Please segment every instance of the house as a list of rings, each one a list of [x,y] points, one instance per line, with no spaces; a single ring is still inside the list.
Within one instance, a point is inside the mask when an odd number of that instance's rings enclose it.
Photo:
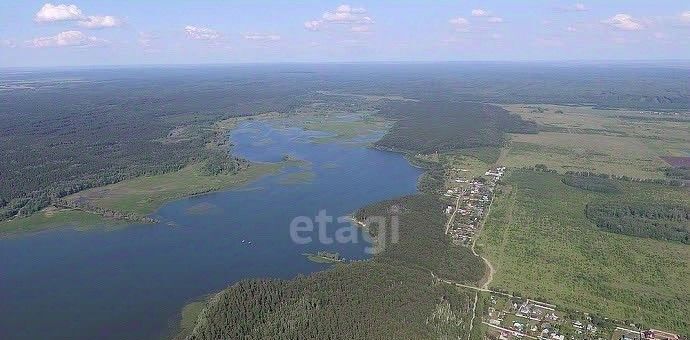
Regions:
[[[658,340],[677,340],[681,338],[678,335],[661,331],[652,329],[651,329],[641,332],[641,334],[643,339]]]

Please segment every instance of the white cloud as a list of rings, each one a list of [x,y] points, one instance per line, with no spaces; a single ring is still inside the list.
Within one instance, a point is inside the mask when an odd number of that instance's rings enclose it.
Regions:
[[[601,22],[619,30],[632,31],[638,31],[644,29],[644,25],[638,20],[627,14],[618,14]]]
[[[471,15],[474,17],[485,17],[489,16],[489,12],[483,9],[474,9],[471,11]]]
[[[319,20],[312,20],[310,21],[306,21],[304,24],[304,28],[310,31],[320,31],[323,25],[323,21]]]
[[[88,16],[86,20],[79,21],[79,26],[90,29],[95,29],[106,28],[117,27],[121,25],[121,21],[117,18],[113,16],[105,15],[107,16]]]
[[[185,33],[188,38],[196,40],[215,40],[221,37],[220,32],[206,27],[201,27],[197,26],[187,25],[184,29]]]
[[[492,13],[484,9],[473,9],[471,12],[471,16],[474,17],[486,18],[487,22],[492,23],[502,23],[504,18],[493,15],[492,14]]]
[[[449,20],[449,23],[454,26],[457,31],[463,32],[467,32],[469,29],[469,21],[466,19],[462,17],[456,17],[458,18],[453,18]]]
[[[49,22],[72,21],[78,21],[78,26],[89,29],[95,29],[108,28],[120,26],[122,22],[118,18],[109,15],[99,16],[86,16],[76,5],[70,4],[61,4],[55,5],[51,3],[45,3],[35,15],[34,21],[41,23]]]
[[[77,47],[96,46],[106,44],[108,41],[87,35],[79,31],[65,31],[57,34],[56,36],[40,37],[27,41],[27,44],[31,47],[39,48],[52,47]]]
[[[281,36],[276,34],[258,33],[247,33],[243,35],[246,40],[259,41],[277,41],[281,40]]]
[[[68,21],[74,21],[79,20],[84,18],[82,11],[75,5],[68,5],[64,4],[54,5],[51,3],[45,3],[41,8],[35,15],[34,21],[39,22],[45,22]]]
[[[363,8],[353,8],[349,5],[344,4],[339,6],[333,11],[327,11],[322,15],[322,19],[327,22],[343,24],[368,24],[373,23],[373,19],[370,17],[365,15],[367,11]]]
[[[374,22],[373,18],[367,14],[367,10],[360,7],[353,7],[347,4],[341,4],[334,9],[323,13],[320,19],[311,20],[304,22],[304,29],[311,31],[320,31],[328,27],[329,25],[334,24],[349,26],[349,32],[369,32],[371,28],[366,25],[372,25]]]

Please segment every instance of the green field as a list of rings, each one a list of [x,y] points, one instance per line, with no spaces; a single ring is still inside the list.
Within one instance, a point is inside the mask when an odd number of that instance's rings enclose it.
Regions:
[[[685,334],[690,333],[690,325],[687,318],[690,313],[690,247],[682,244],[628,236],[602,231],[586,218],[584,212],[586,203],[607,200],[653,201],[657,203],[688,204],[690,195],[686,188],[676,188],[645,183],[621,182],[622,193],[600,193],[571,187],[561,182],[562,175],[526,170],[512,170],[505,180],[507,184],[501,188],[502,193],[497,196],[477,245],[480,252],[490,260],[496,270],[492,287],[551,302],[563,307],[587,311],[611,318],[643,322],[646,326],[676,331]]]
[[[687,152],[690,148],[690,119],[683,119],[672,116],[660,116],[652,113],[626,110],[602,110],[582,106],[532,105],[516,104],[502,106],[508,110],[518,114],[525,119],[532,120],[539,124],[541,131],[537,134],[512,134],[502,164],[511,167],[531,167],[537,164],[543,164],[560,172],[571,171],[588,171],[611,174],[624,175],[636,178],[664,178],[663,167],[667,166],[660,156],[687,156]]]
[[[67,200],[83,203],[87,202],[90,206],[126,213],[131,213],[142,216],[152,213],[163,204],[168,201],[192,195],[240,186],[260,177],[277,172],[285,165],[295,163],[293,161],[273,164],[262,163],[250,165],[250,167],[235,174],[222,174],[210,176],[203,173],[200,165],[193,165],[174,172],[152,176],[143,176],[102,187],[87,190],[67,197]]]
[[[71,226],[79,228],[87,228],[95,226],[113,226],[120,223],[115,220],[107,219],[99,215],[81,211],[66,209],[47,208],[28,217],[4,221],[0,222],[0,235],[6,236],[11,234],[36,232],[54,227],[63,226]]]
[[[346,140],[361,136],[367,135],[379,131],[385,131],[390,127],[390,123],[378,117],[369,115],[363,115],[350,119],[343,119],[334,121],[325,116],[319,118],[315,117],[304,121],[303,127],[308,130],[328,132],[334,136],[327,137],[317,139],[321,141]]]

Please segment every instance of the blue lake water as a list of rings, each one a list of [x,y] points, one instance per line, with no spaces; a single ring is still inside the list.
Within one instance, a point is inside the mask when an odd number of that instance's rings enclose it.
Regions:
[[[279,161],[285,154],[306,161],[306,165],[286,169],[283,173],[265,177],[238,189],[182,199],[164,205],[154,214],[163,222],[153,225],[134,225],[115,230],[78,231],[67,227],[29,235],[0,239],[0,339],[151,339],[163,336],[184,305],[192,299],[221,289],[243,278],[291,278],[300,273],[308,273],[325,269],[328,265],[309,262],[301,253],[322,250],[336,251],[348,259],[365,259],[366,242],[343,244],[297,244],[290,238],[289,223],[297,216],[315,216],[322,208],[331,216],[344,216],[369,203],[414,192],[420,170],[412,167],[401,155],[371,149],[359,143],[310,143],[319,134],[295,128],[276,128],[264,122],[246,121],[231,134],[235,153],[250,160],[264,162]],[[286,182],[291,173],[310,171],[315,175],[309,182]],[[329,234],[342,225],[334,224],[329,227]]]

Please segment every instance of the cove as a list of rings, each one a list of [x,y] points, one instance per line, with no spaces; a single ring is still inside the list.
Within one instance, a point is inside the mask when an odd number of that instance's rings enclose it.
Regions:
[[[411,166],[402,155],[371,149],[362,143],[314,142],[322,134],[297,128],[285,128],[263,121],[244,121],[230,134],[234,154],[255,162],[275,162],[287,155],[303,162],[276,175],[265,177],[238,189],[191,197],[167,203],[153,215],[162,223],[151,225],[132,225],[114,230],[79,231],[66,227],[28,235],[0,239],[0,339],[151,339],[163,336],[185,303],[197,297],[217,291],[245,278],[288,278],[326,269],[330,265],[310,262],[302,253],[324,250],[335,252],[348,259],[363,259],[369,256],[363,251],[368,245],[361,236],[358,243],[334,244],[296,244],[290,236],[290,221],[299,216],[314,217],[321,209],[335,217],[348,215],[366,204],[415,192],[420,170]]]

